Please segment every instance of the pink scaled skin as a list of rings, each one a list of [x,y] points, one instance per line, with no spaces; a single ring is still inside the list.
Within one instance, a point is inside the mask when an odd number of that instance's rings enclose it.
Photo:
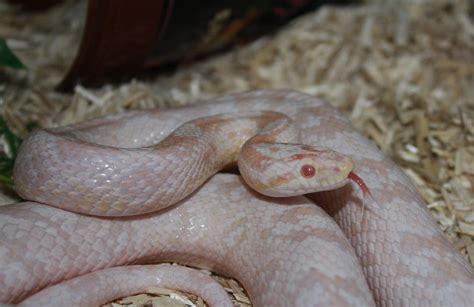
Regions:
[[[119,297],[144,292],[151,287],[171,288],[192,293],[199,293],[210,306],[233,307],[232,303],[227,294],[220,285],[208,275],[193,269],[180,266],[163,264],[165,265],[147,265],[109,268],[84,275],[45,289],[39,292],[20,303],[20,307],[49,306],[95,306],[104,304]]]
[[[352,127],[344,117],[332,107],[313,97],[292,91],[254,91],[220,97],[207,104],[173,110],[134,112],[98,119],[70,128],[72,133],[97,143],[126,147],[142,147],[157,143],[182,123],[197,118],[214,114],[263,110],[279,111],[296,120],[304,144],[327,147],[351,157],[355,166],[354,172],[363,179],[371,194],[362,218],[361,186],[357,187],[354,183],[334,190],[297,197],[279,199],[264,197],[251,192],[237,176],[218,174],[190,197],[163,211],[127,218],[101,218],[81,215],[33,202],[23,203],[0,209],[0,302],[17,302],[52,284],[104,268],[152,261],[173,261],[208,268],[237,278],[247,290],[255,306],[271,306],[350,305],[357,306],[376,305],[440,305],[467,306],[474,301],[474,272],[444,237],[412,184],[396,165],[386,158]],[[20,173],[17,183],[30,193],[32,200],[48,180],[39,173]],[[47,186],[57,203],[67,203],[69,198],[77,196]],[[79,168],[76,173],[60,170],[72,177],[91,179],[88,172]],[[27,170],[47,160],[24,159],[22,167]],[[127,188],[129,192],[142,183],[135,181]],[[322,207],[337,222],[338,226],[318,206]]]
[[[105,218],[85,216],[48,206],[27,202],[4,208],[0,217],[4,247],[0,264],[1,297],[4,302],[19,302],[30,294],[50,285],[102,268],[154,261],[174,261],[219,272],[236,278],[243,284],[255,306],[309,306],[318,304],[337,306],[374,306],[373,300],[353,251],[340,229],[322,210],[303,197],[290,198],[279,201],[258,195],[246,188],[239,176],[219,173],[188,199],[172,209],[131,218]],[[102,297],[111,298],[110,290],[118,297],[126,296],[130,291],[120,293],[121,285],[113,286],[115,278],[105,287],[106,295],[93,295],[77,281],[76,292],[62,292],[62,301],[81,301],[85,296],[90,299],[85,306],[93,306],[103,302]],[[39,293],[42,302],[48,301],[48,294]],[[205,299],[205,288],[195,292]],[[36,303],[33,296],[30,303]],[[178,289],[184,286],[176,284]]]

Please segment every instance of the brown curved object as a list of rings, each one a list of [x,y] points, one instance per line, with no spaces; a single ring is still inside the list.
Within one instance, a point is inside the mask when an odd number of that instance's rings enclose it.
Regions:
[[[30,12],[34,11],[38,11],[45,10],[61,2],[63,2],[63,0],[7,0],[6,2],[19,7],[24,11]]]
[[[69,91],[78,83],[90,86],[99,86],[105,79],[115,81],[131,77],[142,69],[147,56],[151,52],[158,30],[161,18],[164,0],[141,0],[139,6],[135,1],[117,0],[90,0],[88,4],[87,20],[80,48],[73,64],[63,81],[56,88],[61,91]]]
[[[77,82],[89,87],[100,86],[106,82],[115,82],[127,80],[150,68],[162,67],[185,63],[238,44],[251,41],[260,35],[275,29],[297,15],[315,8],[324,3],[339,3],[343,0],[300,0],[296,1],[280,0],[236,0],[230,1],[210,0],[203,2],[196,1],[156,0],[127,1],[123,0],[89,0],[86,25],[79,51],[71,68],[57,89],[61,91],[71,91]]]

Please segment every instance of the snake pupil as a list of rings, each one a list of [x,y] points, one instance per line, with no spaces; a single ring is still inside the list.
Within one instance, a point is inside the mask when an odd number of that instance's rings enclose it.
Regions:
[[[310,178],[314,176],[316,172],[315,168],[311,165],[303,165],[301,168],[300,173],[301,171],[302,176],[306,178]]]

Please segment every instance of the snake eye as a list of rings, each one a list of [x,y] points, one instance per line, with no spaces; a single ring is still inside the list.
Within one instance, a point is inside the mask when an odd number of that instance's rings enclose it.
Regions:
[[[311,165],[303,165],[300,170],[301,175],[306,178],[310,178],[314,177],[314,176],[316,172],[315,168]]]

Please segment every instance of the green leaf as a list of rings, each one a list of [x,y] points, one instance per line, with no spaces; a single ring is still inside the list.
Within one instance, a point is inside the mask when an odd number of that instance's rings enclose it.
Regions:
[[[5,40],[0,38],[0,65],[7,66],[19,69],[23,69],[26,68],[22,62],[16,57],[7,45]]]
[[[8,125],[2,116],[0,116],[0,137],[3,138],[5,145],[5,153],[0,154],[0,182],[5,184],[11,187],[13,186],[13,177],[12,179],[14,164],[18,148],[21,143],[22,139],[17,136],[9,129]]]
[[[1,182],[10,187],[13,187],[14,183],[13,180],[11,176],[0,175],[0,182]]]

